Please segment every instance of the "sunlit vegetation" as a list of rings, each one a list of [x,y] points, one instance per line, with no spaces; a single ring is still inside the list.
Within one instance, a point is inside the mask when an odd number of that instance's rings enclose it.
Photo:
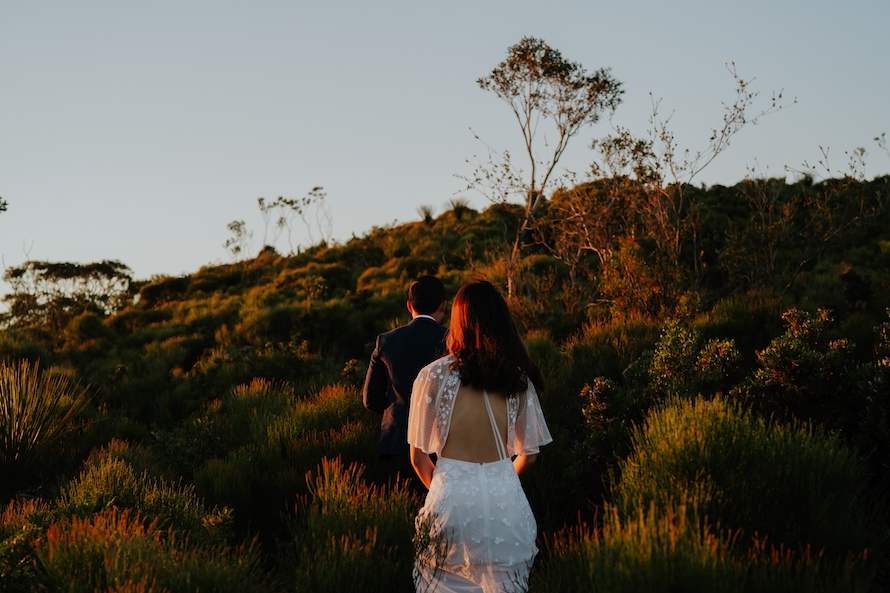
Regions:
[[[452,293],[466,280],[483,275],[504,289],[513,272],[516,292],[509,302],[547,383],[540,397],[555,439],[523,481],[539,523],[541,552],[532,571],[532,591],[883,591],[890,582],[887,517],[890,453],[890,179],[821,181],[746,181],[734,187],[685,187],[686,211],[675,212],[676,250],[665,254],[666,236],[650,224],[657,195],[645,202],[645,187],[609,179],[558,192],[542,204],[515,269],[508,267],[523,209],[499,203],[479,212],[456,200],[439,214],[422,207],[418,221],[369,231],[342,244],[323,243],[286,256],[269,247],[254,257],[177,276],[114,284],[113,301],[96,300],[94,285],[65,276],[55,288],[48,270],[97,273],[91,266],[24,265],[0,334],[2,509],[0,516],[0,581],[5,590],[229,591],[411,591],[414,517],[421,500],[403,488],[388,486],[376,452],[379,418],[361,406],[360,386],[376,333],[405,322],[405,287],[418,274],[437,273]]]

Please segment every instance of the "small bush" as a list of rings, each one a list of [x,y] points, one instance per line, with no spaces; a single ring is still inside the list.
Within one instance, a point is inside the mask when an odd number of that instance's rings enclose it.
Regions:
[[[684,327],[682,323],[677,321],[666,322],[653,356],[649,370],[650,382],[649,388],[655,392],[660,400],[667,396],[692,397],[699,394],[726,392],[741,378],[741,356],[732,341],[722,340],[711,340],[705,343],[698,331]]]
[[[57,505],[58,511],[65,516],[84,516],[110,508],[132,511],[155,522],[159,529],[171,529],[191,537],[193,541],[225,541],[229,534],[225,526],[229,523],[227,511],[212,511],[207,509],[196,494],[193,485],[178,486],[160,478],[151,477],[147,472],[138,474],[130,464],[113,451],[103,450],[96,453],[88,462],[78,477],[62,488]]]
[[[52,360],[52,352],[40,343],[27,338],[15,337],[10,332],[4,332],[0,334],[0,363],[9,365],[18,364],[19,361],[26,360],[34,364],[42,362],[46,367]]]
[[[732,338],[739,350],[747,362],[753,362],[756,350],[766,347],[773,338],[781,333],[782,329],[780,316],[785,307],[782,297],[771,294],[765,290],[751,292],[742,296],[728,297],[720,300],[707,312],[699,315],[695,321],[695,327],[705,339],[715,339]]]
[[[734,593],[743,591],[744,574],[733,566],[732,560],[725,555],[729,542],[705,528],[682,508],[677,512],[663,512],[652,507],[646,512],[640,512],[625,519],[620,518],[614,508],[608,508],[604,528],[597,530],[582,524],[554,535],[545,540],[546,555],[532,571],[531,590],[552,593],[576,593],[581,591],[652,592],[660,591],[708,592]]]

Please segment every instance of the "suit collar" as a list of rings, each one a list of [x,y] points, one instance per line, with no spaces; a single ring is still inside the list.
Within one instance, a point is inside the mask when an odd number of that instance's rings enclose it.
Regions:
[[[438,324],[438,322],[432,316],[421,314],[414,317],[410,323],[412,324],[416,322],[421,323],[425,323],[432,322]]]

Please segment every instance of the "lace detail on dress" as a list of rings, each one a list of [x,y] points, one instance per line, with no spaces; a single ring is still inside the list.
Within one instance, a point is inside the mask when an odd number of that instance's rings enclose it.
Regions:
[[[452,413],[456,396],[461,384],[459,373],[451,368],[455,357],[449,355],[434,362],[421,370],[413,386],[409,416],[408,442],[428,454],[440,452],[445,443],[450,427]],[[539,452],[539,447],[552,441],[533,385],[529,382],[527,390],[507,399],[507,440],[505,444],[509,456],[535,454]]]

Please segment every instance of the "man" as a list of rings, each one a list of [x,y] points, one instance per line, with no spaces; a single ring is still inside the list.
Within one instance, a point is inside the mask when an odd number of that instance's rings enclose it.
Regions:
[[[372,411],[383,414],[378,453],[389,464],[390,478],[392,482],[409,479],[413,488],[421,487],[410,462],[407,438],[408,415],[412,385],[420,369],[445,354],[445,329],[441,324],[445,311],[446,303],[444,285],[435,276],[422,276],[410,285],[408,292],[407,308],[413,319],[408,324],[379,335],[371,357],[362,393],[364,406]]]

